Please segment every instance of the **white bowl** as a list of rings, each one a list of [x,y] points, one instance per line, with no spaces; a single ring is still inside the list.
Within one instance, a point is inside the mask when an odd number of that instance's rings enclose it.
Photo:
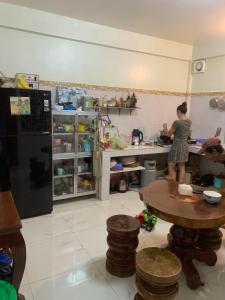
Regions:
[[[222,196],[221,194],[215,191],[204,191],[203,194],[203,199],[209,203],[210,204],[215,204],[219,202],[221,200]]]

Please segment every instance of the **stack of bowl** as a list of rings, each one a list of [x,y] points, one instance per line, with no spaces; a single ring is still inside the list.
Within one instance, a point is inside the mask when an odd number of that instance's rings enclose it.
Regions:
[[[130,216],[124,215],[117,215],[110,217],[107,221],[107,228],[108,234],[107,241],[109,248],[106,254],[107,257],[106,262],[106,268],[108,272],[115,276],[122,277],[120,278],[132,276],[136,270],[135,263],[136,249],[139,243],[138,236],[140,229],[140,223],[134,218]]]
[[[146,248],[137,253],[136,260],[136,283],[138,291],[134,299],[138,300],[163,299],[171,299],[175,296],[178,289],[178,281],[182,267],[180,260],[171,252],[165,249],[154,247],[151,248]]]
[[[136,160],[138,159],[134,156],[126,156],[128,157],[124,157],[120,158],[120,161],[124,167],[128,167],[133,168],[138,166],[141,164]]]

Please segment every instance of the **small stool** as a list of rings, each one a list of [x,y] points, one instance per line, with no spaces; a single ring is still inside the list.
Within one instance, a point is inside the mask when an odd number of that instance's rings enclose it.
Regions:
[[[3,300],[17,300],[17,293],[15,288],[8,282],[0,280],[0,299]]]
[[[21,230],[22,226],[11,192],[0,192],[0,221],[1,219],[0,226],[0,248],[10,251],[12,255],[13,260],[13,264],[12,269],[13,269],[11,283],[15,288],[17,292],[19,300],[23,300],[25,299],[23,295],[19,294],[19,289],[22,279],[24,272],[26,261],[26,247],[25,242],[20,230]]]
[[[136,270],[135,261],[136,253],[136,249],[139,243],[138,236],[140,229],[140,223],[134,218],[130,216],[124,215],[117,215],[110,217],[107,221],[107,228],[108,234],[107,241],[109,248],[106,254],[106,268],[108,272],[115,276],[123,278],[131,276],[135,274]]]
[[[173,253],[168,250],[154,247],[150,248],[146,248],[138,252],[136,256],[136,283],[138,292],[133,300],[170,299],[174,297],[178,289],[178,281],[182,266],[180,261]]]

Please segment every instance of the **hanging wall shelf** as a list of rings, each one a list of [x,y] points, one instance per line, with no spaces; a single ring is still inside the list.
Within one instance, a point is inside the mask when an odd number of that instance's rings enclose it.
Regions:
[[[119,113],[120,116],[121,109],[123,111],[129,111],[131,116],[132,111],[135,110],[140,109],[140,107],[128,107],[130,108],[126,107],[112,106],[102,106],[97,108],[100,110],[107,110],[107,114],[111,111],[117,111],[118,109]]]

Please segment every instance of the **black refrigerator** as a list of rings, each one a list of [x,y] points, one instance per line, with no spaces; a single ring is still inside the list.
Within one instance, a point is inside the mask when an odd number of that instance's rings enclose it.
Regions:
[[[0,191],[11,191],[18,211],[21,218],[27,218],[46,214],[52,212],[52,156],[51,101],[51,91],[18,89],[8,88],[0,88]]]

